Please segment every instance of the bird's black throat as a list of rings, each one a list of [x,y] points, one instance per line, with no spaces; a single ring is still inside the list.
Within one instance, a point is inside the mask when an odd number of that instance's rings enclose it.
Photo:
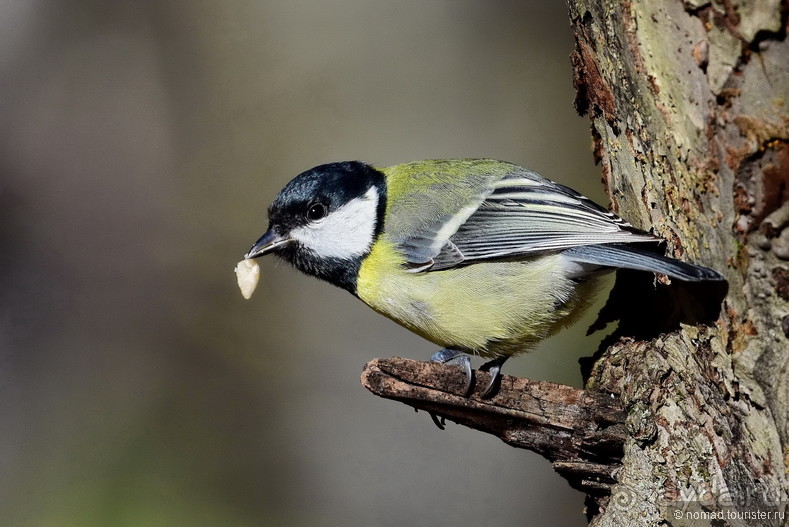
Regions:
[[[319,257],[311,251],[294,243],[289,244],[278,251],[277,255],[304,273],[325,281],[348,291],[356,296],[356,289],[357,279],[362,262],[367,254],[350,259]]]

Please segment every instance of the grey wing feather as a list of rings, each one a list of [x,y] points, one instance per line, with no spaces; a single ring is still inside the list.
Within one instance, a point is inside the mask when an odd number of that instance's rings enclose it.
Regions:
[[[592,266],[621,268],[665,274],[676,279],[692,282],[709,281],[724,281],[724,277],[718,272],[708,268],[683,262],[647,251],[637,249],[632,247],[615,245],[598,245],[577,247],[564,251],[562,255],[577,263],[594,265]]]
[[[657,238],[633,227],[619,217],[569,188],[546,179],[533,172],[519,168],[492,184],[488,194],[476,210],[443,244],[439,244],[440,250],[432,256],[433,265],[419,270],[441,270],[476,261],[517,257],[562,250],[574,247],[601,244],[641,242],[658,242]]]

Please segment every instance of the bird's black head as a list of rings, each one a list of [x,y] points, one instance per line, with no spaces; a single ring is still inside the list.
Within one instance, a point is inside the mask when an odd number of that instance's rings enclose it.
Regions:
[[[360,265],[383,228],[383,221],[386,204],[386,184],[384,174],[369,165],[356,161],[321,165],[298,175],[283,188],[269,208],[269,229],[253,246],[247,254],[248,259],[274,253],[291,263],[301,271],[327,281],[354,293]]]

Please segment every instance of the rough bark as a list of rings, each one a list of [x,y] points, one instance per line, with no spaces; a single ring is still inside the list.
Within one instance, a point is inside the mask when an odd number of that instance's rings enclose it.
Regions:
[[[448,392],[439,372],[450,367],[371,363],[365,373],[366,384],[375,392],[445,416],[547,456],[574,485],[588,491],[588,516],[592,526],[692,525],[670,514],[683,502],[702,501],[708,513],[781,506],[785,520],[735,520],[721,525],[789,525],[786,502],[789,491],[789,42],[786,38],[789,2],[777,0],[685,0],[570,0],[570,18],[577,42],[573,57],[578,111],[590,115],[596,153],[614,209],[631,222],[666,239],[668,254],[715,268],[725,274],[731,286],[720,311],[676,312],[667,307],[720,303],[715,290],[660,284],[643,309],[624,311],[611,304],[602,316],[624,315],[618,330],[588,366],[586,390],[577,394],[548,383],[506,379],[498,396],[489,401]],[[563,431],[571,437],[591,436],[611,427],[621,432],[621,456],[582,449],[547,448],[539,441],[513,442],[511,429],[527,430],[530,438],[554,432],[559,422],[570,427]],[[559,405],[547,413],[532,412],[516,394],[536,389]],[[562,470],[562,463],[585,463],[596,462],[597,483],[589,486],[591,472]],[[583,400],[584,413],[572,406]],[[604,400],[609,413],[598,411]],[[518,421],[506,421],[510,411]]]
[[[786,39],[787,5],[776,1],[737,2],[570,1],[570,14],[577,45],[574,60],[579,109],[590,115],[597,153],[614,208],[642,228],[651,228],[668,242],[670,253],[724,271],[731,285],[721,316],[711,325],[688,326],[649,340],[615,342],[596,361],[586,389],[616,394],[624,407],[646,411],[657,432],[649,442],[632,437],[625,440],[623,464],[609,502],[600,499],[592,525],[659,525],[666,510],[660,506],[676,501],[704,500],[710,511],[723,510],[732,500],[748,505],[786,500],[789,457],[789,342],[781,324],[789,309],[785,292],[787,221],[785,211],[789,187],[789,44]]]
[[[615,471],[620,465],[625,437],[625,413],[617,398],[553,383],[503,376],[495,396],[483,399],[479,393],[488,383],[489,373],[475,372],[476,383],[474,394],[463,394],[465,379],[460,369],[437,364],[398,358],[374,360],[367,364],[362,375],[362,384],[376,395],[399,401],[436,416],[495,435],[510,445],[535,451],[552,461],[555,469],[575,487],[597,497],[609,494]],[[439,418],[435,417],[437,425],[443,427]]]

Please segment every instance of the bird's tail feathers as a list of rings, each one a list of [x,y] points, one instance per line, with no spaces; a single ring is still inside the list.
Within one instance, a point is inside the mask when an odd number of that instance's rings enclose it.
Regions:
[[[664,274],[676,279],[689,282],[716,281],[725,281],[724,277],[716,271],[708,268],[683,262],[645,250],[623,245],[589,245],[574,247],[561,252],[575,263],[605,267],[630,269]]]

